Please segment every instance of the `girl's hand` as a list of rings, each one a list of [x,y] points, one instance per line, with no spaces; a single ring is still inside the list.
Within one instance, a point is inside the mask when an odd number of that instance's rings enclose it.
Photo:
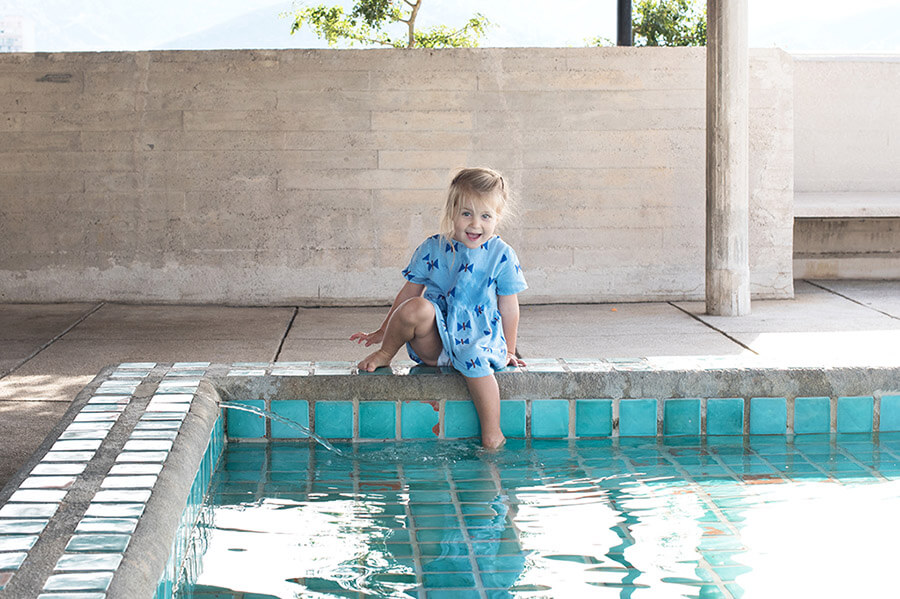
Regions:
[[[365,343],[365,346],[368,347],[374,344],[380,344],[382,341],[384,336],[384,332],[381,328],[375,331],[368,333],[358,332],[350,336],[350,340],[359,343]]]
[[[516,356],[512,353],[508,354],[508,359],[507,366],[522,367],[526,366],[525,362],[521,359]]]

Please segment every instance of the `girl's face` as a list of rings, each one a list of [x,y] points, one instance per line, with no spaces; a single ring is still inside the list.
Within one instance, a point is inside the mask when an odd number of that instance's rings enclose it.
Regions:
[[[476,198],[467,198],[463,201],[460,212],[453,221],[454,230],[453,239],[472,249],[476,248],[483,244],[493,236],[499,220],[499,216],[495,208],[499,204],[494,197]]]

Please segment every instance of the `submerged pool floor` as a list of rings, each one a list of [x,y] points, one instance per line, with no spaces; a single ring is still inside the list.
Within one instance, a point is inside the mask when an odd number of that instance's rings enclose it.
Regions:
[[[210,488],[209,500],[196,535],[197,546],[206,551],[190,567],[195,582],[182,581],[179,597],[254,599],[273,597],[416,597],[420,598],[587,597],[814,597],[883,596],[894,586],[900,524],[900,434],[838,436],[695,438],[574,441],[512,441],[499,453],[484,452],[468,441],[343,445],[344,457],[304,443],[228,444]]]

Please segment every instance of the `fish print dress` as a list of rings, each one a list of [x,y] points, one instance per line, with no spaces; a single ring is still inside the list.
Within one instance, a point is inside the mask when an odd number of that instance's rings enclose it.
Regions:
[[[513,295],[527,289],[516,252],[497,235],[474,249],[467,248],[464,244],[435,235],[425,240],[415,251],[408,267],[402,273],[408,281],[425,286],[424,297],[434,305],[438,331],[443,343],[443,351],[438,365],[450,364],[465,376],[475,378],[489,375],[507,365],[507,347],[498,306],[498,295]],[[409,356],[417,362],[421,361],[407,343]]]

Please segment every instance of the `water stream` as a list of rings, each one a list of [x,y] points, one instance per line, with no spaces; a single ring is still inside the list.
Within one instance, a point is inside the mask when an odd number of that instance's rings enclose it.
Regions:
[[[262,417],[288,426],[297,430],[318,443],[326,449],[338,455],[343,456],[343,452],[332,445],[329,441],[313,432],[307,427],[296,422],[288,418],[267,410],[244,404],[224,402],[217,402],[220,408],[231,409],[252,413]]]

